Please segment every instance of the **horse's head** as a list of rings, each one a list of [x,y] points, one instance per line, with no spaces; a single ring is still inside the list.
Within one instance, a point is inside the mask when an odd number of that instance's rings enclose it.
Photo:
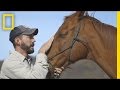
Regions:
[[[80,28],[83,27],[80,24],[80,20],[84,15],[85,11],[77,11],[77,12],[71,15],[66,17],[64,21],[64,22],[55,35],[53,43],[50,49],[47,53],[49,60],[50,64],[54,67],[63,67],[61,66],[65,67],[70,64],[71,61],[72,63],[80,59],[81,56],[84,57],[86,56],[86,50],[87,50],[83,44],[80,44],[78,39],[79,37]],[[80,51],[84,51],[83,52],[80,56]]]
[[[109,76],[114,77],[116,76],[116,32],[116,28],[110,25],[105,24],[94,18],[89,16],[85,16],[85,11],[77,11],[77,12],[71,15],[66,17],[63,24],[61,26],[55,35],[53,43],[51,47],[47,53],[48,57],[48,60],[52,68],[50,69],[51,71],[52,72],[55,67],[59,68],[62,67],[66,68],[69,64],[73,63],[81,59],[90,59],[95,61]],[[115,54],[113,54],[114,52]]]

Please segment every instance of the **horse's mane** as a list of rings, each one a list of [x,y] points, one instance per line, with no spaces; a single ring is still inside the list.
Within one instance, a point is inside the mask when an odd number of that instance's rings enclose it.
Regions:
[[[81,16],[83,18],[88,18],[88,19],[93,21],[97,23],[101,23],[107,26],[113,27],[114,29],[114,26],[106,24],[102,22],[94,17],[87,15],[89,14],[85,15],[86,14],[84,13],[88,11],[78,11],[77,12],[72,14],[68,16],[65,16],[64,21],[70,20],[69,21],[74,18],[74,19],[77,18],[75,19],[81,20]],[[78,19],[78,18],[79,18],[80,19]]]

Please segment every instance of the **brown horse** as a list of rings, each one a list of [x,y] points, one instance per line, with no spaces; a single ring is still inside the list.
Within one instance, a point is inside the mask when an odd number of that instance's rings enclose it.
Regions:
[[[112,25],[105,24],[98,20],[93,17],[87,15],[86,16],[84,11],[77,11],[77,12],[65,18],[64,22],[55,35],[55,36],[54,40],[50,49],[47,53],[49,59],[50,67],[51,65],[50,72],[53,73],[53,69],[56,67],[65,67],[65,68],[72,63],[76,62],[76,61],[84,59],[88,59],[92,60],[98,64],[106,73],[111,78],[116,78],[117,76],[117,65],[116,46],[116,33],[117,35],[116,31],[117,31],[116,27],[110,26]],[[50,75],[49,73],[48,76]],[[51,76],[52,78],[52,75]]]

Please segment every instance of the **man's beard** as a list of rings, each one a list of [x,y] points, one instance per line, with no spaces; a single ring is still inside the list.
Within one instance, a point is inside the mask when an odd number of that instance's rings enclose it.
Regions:
[[[27,52],[29,54],[30,54],[34,53],[34,49],[33,46],[34,48],[34,43],[31,43],[33,44],[29,46],[27,45],[23,42],[22,41],[21,48]]]

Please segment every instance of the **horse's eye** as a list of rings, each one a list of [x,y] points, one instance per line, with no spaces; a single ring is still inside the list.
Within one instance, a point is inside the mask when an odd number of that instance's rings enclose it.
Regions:
[[[67,32],[63,33],[60,33],[60,36],[64,37],[65,36],[69,33]]]

